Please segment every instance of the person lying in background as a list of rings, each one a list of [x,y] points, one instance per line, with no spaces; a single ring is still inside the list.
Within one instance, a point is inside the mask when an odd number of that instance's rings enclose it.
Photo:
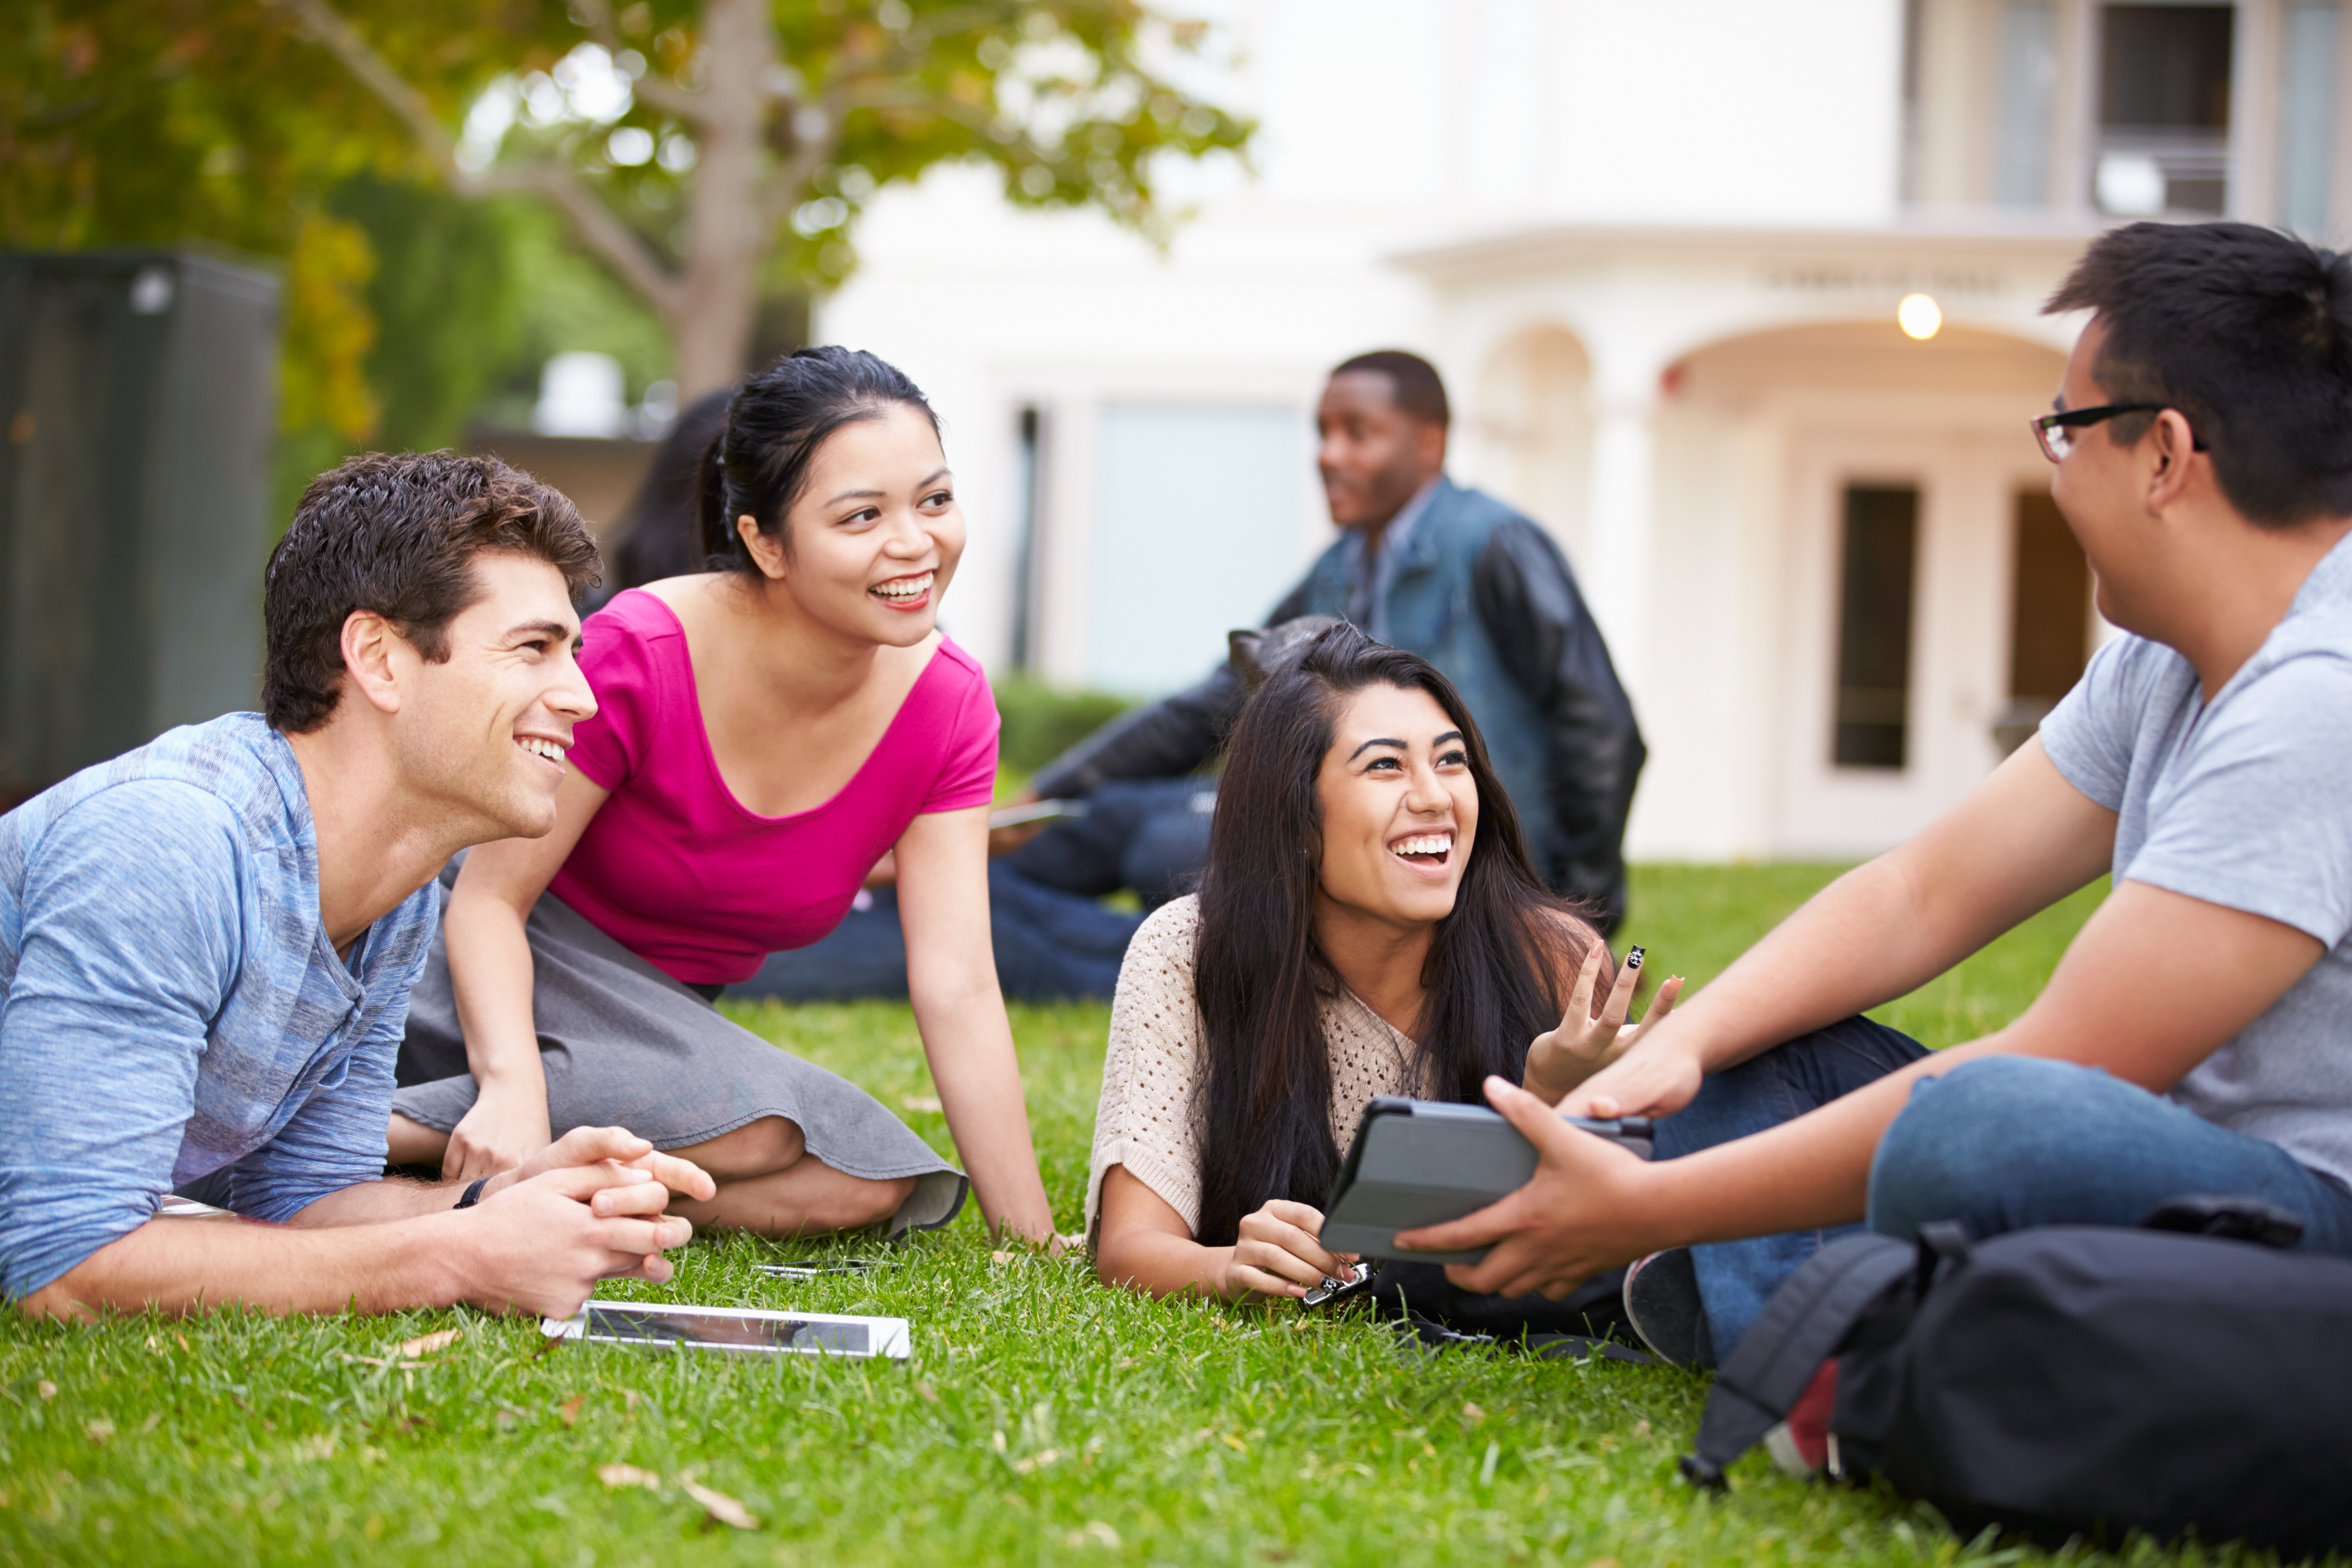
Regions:
[[[1463,700],[1429,662],[1340,624],[1320,633],[1248,700],[1232,740],[1200,894],[1173,900],[1148,920],[1129,952],[1115,1006],[1091,1163],[1087,1218],[1101,1279],[1157,1294],[1300,1295],[1342,1266],[1319,1245],[1320,1212],[1367,1100],[1392,1093],[1466,1102],[1494,1073],[1557,1099],[1634,1042],[1646,1025],[1622,1028],[1636,972],[1614,972],[1605,943],[1578,907],[1549,891],[1528,866],[1515,814]],[[1680,984],[1669,980],[1650,1016],[1666,1017]]]
[[[85,1318],[101,1310],[184,1311],[236,1302],[278,1311],[387,1311],[454,1303],[569,1316],[603,1278],[669,1279],[662,1252],[688,1239],[688,1222],[665,1215],[671,1190],[708,1200],[709,1177],[617,1127],[583,1127],[486,1180],[436,1185],[383,1179],[394,1055],[436,921],[435,871],[467,843],[544,834],[555,824],[559,770],[542,753],[595,710],[574,658],[573,595],[593,578],[594,550],[569,500],[492,459],[440,455],[358,458],[312,482],[266,571],[264,710],[186,727],[78,774],[0,817],[0,1111],[11,1131],[0,1163],[0,1289],[27,1314]],[[158,1213],[176,1187],[262,1224],[222,1224]]]
[[[997,716],[982,670],[935,625],[964,545],[964,526],[931,410],[908,377],[871,354],[824,346],[789,355],[743,384],[704,463],[701,522],[712,570],[625,592],[587,621],[583,662],[598,711],[545,747],[563,768],[552,831],[482,847],[452,868],[445,931],[419,980],[404,1041],[389,1134],[394,1157],[465,1177],[513,1168],[568,1129],[619,1119],[713,1175],[717,1195],[680,1205],[696,1223],[784,1236],[888,1223],[896,1229],[945,1225],[962,1205],[967,1180],[871,1095],[728,1021],[711,1001],[774,950],[814,942],[839,921],[877,858],[893,854],[904,895],[913,1008],[950,1124],[990,1226],[1048,1244],[1054,1237],[987,934],[986,830],[995,775]]]

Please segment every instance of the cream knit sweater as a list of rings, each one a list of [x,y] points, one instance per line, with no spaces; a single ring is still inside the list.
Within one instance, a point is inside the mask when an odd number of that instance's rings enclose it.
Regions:
[[[1117,987],[1091,1161],[1086,1211],[1087,1237],[1096,1241],[1103,1180],[1109,1167],[1120,1164],[1197,1228],[1202,1192],[1199,1094],[1203,1077],[1202,1022],[1194,990],[1194,955],[1200,920],[1197,899],[1186,896],[1162,907],[1140,925],[1128,947]],[[1335,1142],[1342,1152],[1349,1145],[1366,1102],[1379,1095],[1426,1095],[1425,1067],[1419,1047],[1344,987],[1322,998],[1320,1013],[1331,1064],[1330,1122]]]

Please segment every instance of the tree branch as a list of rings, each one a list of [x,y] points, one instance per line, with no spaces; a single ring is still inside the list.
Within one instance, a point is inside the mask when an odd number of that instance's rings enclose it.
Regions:
[[[698,127],[708,122],[708,110],[699,93],[653,74],[648,67],[648,74],[633,79],[632,93],[636,99],[673,117]],[[621,38],[608,0],[572,0],[572,8],[593,40],[614,58],[630,47]]]
[[[457,192],[471,197],[510,191],[528,192],[554,202],[565,214],[583,240],[612,264],[624,279],[666,318],[674,318],[686,305],[679,284],[645,243],[612,213],[570,166],[546,159],[509,169],[472,173],[457,161],[457,143],[422,93],[393,69],[350,22],[320,0],[268,0],[292,14],[304,32],[331,51],[355,78],[399,117]]]

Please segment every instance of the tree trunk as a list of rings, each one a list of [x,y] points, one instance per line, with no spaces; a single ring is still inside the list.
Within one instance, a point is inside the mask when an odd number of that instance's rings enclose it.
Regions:
[[[704,10],[699,154],[688,194],[686,257],[677,306],[667,319],[680,404],[740,378],[756,316],[759,259],[763,241],[760,195],[767,99],[765,84],[777,47],[766,0],[707,0]]]

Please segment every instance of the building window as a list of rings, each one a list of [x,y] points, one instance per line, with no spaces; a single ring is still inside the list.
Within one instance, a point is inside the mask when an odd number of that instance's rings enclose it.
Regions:
[[[2056,11],[2047,0],[2012,0],[2001,7],[1999,34],[1998,93],[1994,131],[1994,201],[2004,207],[2040,207],[2051,200],[2050,163],[2058,81]]]
[[[2093,175],[2093,195],[2101,210],[2116,215],[2221,214],[2227,206],[2234,7],[2225,5],[2108,5],[2099,14],[2098,139]]]
[[[1832,761],[1839,767],[1901,770],[1906,763],[1908,698],[1917,540],[1918,489],[1911,486],[1852,485],[1844,491]]]
[[[2335,142],[2339,12],[2334,0],[2317,4],[2291,4],[2284,11],[2280,114],[2278,214],[2281,225],[2307,237],[2320,237],[2327,232],[2334,173],[2332,152]]]
[[[1166,693],[1201,679],[1204,650],[1221,647],[1230,628],[1262,625],[1268,610],[1297,579],[1307,540],[1308,486],[1316,468],[1312,426],[1299,408],[1116,404],[1105,406],[1098,430],[1084,679],[1097,689],[1142,696]]]
[[[1025,406],[1018,414],[1016,542],[1010,658],[1014,670],[1032,670],[1038,661],[1035,633],[1036,560],[1039,549],[1042,439],[1042,413],[1036,406]]]

